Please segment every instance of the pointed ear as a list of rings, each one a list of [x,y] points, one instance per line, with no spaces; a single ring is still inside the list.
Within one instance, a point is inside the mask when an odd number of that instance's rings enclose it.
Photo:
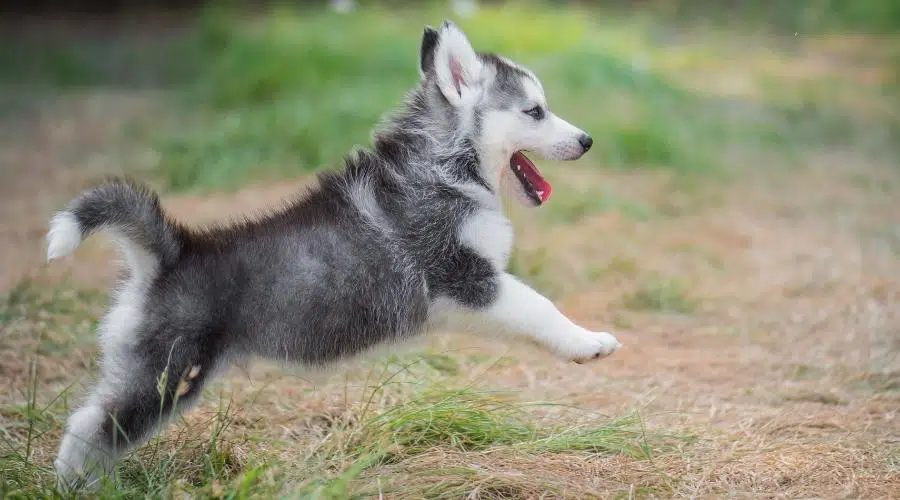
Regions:
[[[420,50],[420,73],[423,78],[434,69],[435,50],[438,44],[439,36],[439,32],[430,26],[426,26],[423,33]]]
[[[476,94],[481,84],[482,63],[464,33],[449,21],[443,21],[438,34],[437,45],[434,51],[432,65],[441,91],[451,104],[458,106]]]

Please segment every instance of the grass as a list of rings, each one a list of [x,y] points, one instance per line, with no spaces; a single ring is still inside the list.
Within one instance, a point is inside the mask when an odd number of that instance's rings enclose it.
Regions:
[[[638,414],[615,418],[602,417],[574,407],[545,403],[524,403],[513,394],[485,392],[466,385],[458,388],[421,383],[422,372],[411,373],[411,366],[422,363],[446,378],[458,370],[459,362],[450,355],[428,352],[409,360],[394,358],[384,366],[396,366],[393,372],[381,371],[358,400],[337,417],[324,420],[324,432],[308,432],[304,445],[278,439],[262,430],[258,435],[232,432],[238,414],[246,410],[235,407],[232,399],[207,388],[206,397],[219,403],[202,413],[200,409],[127,457],[101,489],[103,498],[166,498],[183,495],[224,498],[242,498],[289,494],[313,498],[344,498],[377,493],[371,489],[385,467],[417,467],[420,459],[438,452],[466,455],[472,461],[496,456],[539,457],[563,454],[571,460],[589,460],[596,457],[619,456],[643,462],[685,440],[680,435],[647,430]],[[39,360],[61,362],[62,352],[39,352],[28,375],[26,392],[17,404],[3,403],[0,466],[4,471],[0,492],[6,498],[56,498],[53,471],[49,461],[51,449],[59,440],[62,424],[69,411],[68,388],[54,395],[46,374],[37,372]],[[83,315],[55,289],[26,284],[16,289],[7,298],[3,316],[8,324],[30,321],[31,334],[40,335],[39,323],[18,312],[20,303],[43,304],[54,310],[58,329]],[[418,491],[387,485],[375,486],[383,492],[414,497],[438,492],[445,495],[476,487],[483,478],[445,467],[428,469],[427,474],[442,476],[447,484],[421,484]],[[549,412],[557,416],[564,414],[583,422],[577,426],[559,424],[540,416]],[[520,482],[519,488],[554,488],[561,485]],[[401,381],[406,373],[419,382],[411,386]],[[255,442],[265,443],[270,454],[260,453]],[[407,472],[412,479],[427,471]],[[276,448],[294,460],[279,458]],[[384,398],[395,401],[385,405]]]
[[[48,354],[58,354],[93,344],[93,333],[97,324],[97,315],[105,302],[105,294],[95,289],[63,288],[39,284],[30,280],[23,280],[20,284],[8,292],[0,304],[0,326],[5,334],[0,340],[0,349],[20,349],[27,348],[31,353]]]
[[[162,169],[174,187],[220,186],[230,178],[244,179],[234,169],[246,169],[249,163],[265,170],[270,162],[281,162],[289,169],[300,171],[333,166],[353,144],[365,144],[371,129],[380,116],[397,106],[404,91],[415,82],[415,57],[419,27],[397,21],[369,23],[365,27],[328,17],[300,18],[289,14],[263,21],[264,29],[248,33],[238,25],[227,30],[226,41],[217,49],[210,79],[217,84],[201,87],[214,89],[204,93],[224,114],[199,136],[179,138],[163,148]],[[704,155],[708,147],[693,147],[691,141],[703,135],[663,121],[658,106],[689,108],[693,102],[687,93],[674,88],[662,78],[632,69],[624,59],[588,49],[591,24],[575,16],[557,16],[556,20],[572,35],[556,40],[559,25],[547,23],[524,32],[516,27],[523,14],[514,10],[501,18],[489,12],[464,27],[472,33],[473,42],[485,48],[519,56],[543,75],[552,95],[565,91],[566,97],[555,100],[557,111],[582,125],[601,140],[602,164],[615,168],[663,168],[685,173],[714,171],[714,161]],[[578,100],[592,100],[602,108],[610,100],[597,93],[621,94],[645,111],[627,116],[588,116],[576,112]],[[489,31],[471,31],[490,20],[496,21]],[[202,180],[204,176],[221,174],[225,180]],[[324,29],[330,33],[327,44],[321,44]],[[245,58],[255,61],[252,65],[241,61]]]
[[[617,212],[627,217],[637,220],[645,220],[657,214],[653,208],[643,203],[627,199],[606,188],[588,190],[566,188],[558,189],[553,203],[548,205],[542,214],[551,223],[576,224],[590,215],[611,212]]]
[[[774,496],[805,497],[888,497],[896,488],[897,454],[891,418],[899,388],[895,357],[878,334],[892,335],[889,307],[898,296],[887,265],[879,294],[867,295],[868,273],[880,273],[878,252],[864,253],[865,267],[845,248],[868,248],[852,234],[856,212],[816,212],[808,198],[829,206],[851,205],[858,187],[867,203],[891,197],[891,185],[863,164],[896,164],[894,101],[887,89],[852,79],[866,73],[855,56],[828,60],[825,76],[796,82],[792,70],[810,62],[794,38],[744,38],[742,31],[695,25],[685,32],[653,17],[609,11],[490,6],[462,24],[478,47],[499,51],[527,63],[542,77],[554,111],[592,132],[598,145],[575,169],[545,161],[540,165],[557,188],[551,203],[516,222],[520,240],[509,268],[593,329],[613,327],[627,346],[607,362],[575,368],[517,346],[511,358],[491,340],[479,344],[478,355],[462,355],[456,343],[386,359],[391,370],[351,364],[344,379],[316,385],[264,371],[237,375],[207,389],[200,407],[125,460],[103,492],[103,497],[302,498],[461,498]],[[367,143],[371,126],[416,82],[416,52],[422,23],[436,23],[446,14],[432,10],[391,11],[372,7],[347,17],[316,11],[274,10],[244,20],[216,10],[171,39],[117,43],[47,40],[0,44],[0,99],[35,92],[43,98],[152,90],[167,121],[146,117],[154,135],[139,144],[154,151],[154,172],[171,192],[228,190],[252,181],[287,178],[335,166],[352,145]],[[107,295],[66,282],[56,287],[25,281],[0,300],[0,380],[14,390],[0,394],[0,497],[55,498],[51,463],[65,420],[81,394],[78,376],[97,373],[94,330]],[[835,284],[828,299],[781,293],[801,280],[793,252],[820,256]],[[855,175],[850,183],[822,175],[808,160],[842,150]],[[745,287],[704,301],[688,283],[707,272],[726,286]],[[896,220],[870,225],[871,238],[891,252]],[[628,409],[646,404],[666,412],[655,426]],[[859,205],[866,216],[890,213],[888,204]],[[809,170],[802,183],[782,183],[798,165]],[[715,81],[733,73],[745,78],[735,88]],[[667,187],[662,204],[651,194],[661,178]],[[867,52],[891,44],[873,36]],[[786,206],[796,216],[789,222],[777,214]],[[871,359],[885,359],[883,369],[873,370]],[[480,390],[482,384],[506,389],[502,392]],[[247,388],[251,378],[266,389]],[[685,265],[706,258],[710,265]]]
[[[702,12],[705,16],[706,22],[717,23],[739,20],[744,23],[755,23],[763,26],[775,33],[789,34],[801,32],[842,31],[852,32],[856,30],[869,33],[894,33],[900,26],[900,9],[895,2],[888,0],[877,0],[861,3],[850,0],[814,0],[786,3],[765,0],[761,2],[735,2],[722,9],[709,6],[703,6],[690,2],[669,2],[669,13],[675,18],[680,18],[686,21],[693,19]]]
[[[621,256],[615,256],[605,264],[592,267],[589,271],[589,275],[592,280],[601,280],[607,277],[618,275],[624,276],[630,278],[634,277],[639,271],[639,264],[635,259]]]
[[[684,314],[694,312],[700,304],[697,299],[690,297],[686,289],[679,281],[672,279],[655,278],[647,281],[641,285],[634,291],[626,295],[623,299],[624,306],[632,310],[671,313],[680,313]]]
[[[444,15],[429,9],[412,10],[402,15],[371,7],[349,17],[321,11],[272,10],[247,23],[222,10],[209,10],[196,26],[153,47],[145,41],[115,49],[122,54],[107,54],[109,44],[27,46],[2,49],[0,59],[16,70],[7,72],[7,82],[43,82],[63,86],[110,85],[139,77],[176,90],[180,118],[158,134],[156,171],[169,189],[190,191],[233,188],[253,180],[282,178],[335,166],[354,145],[367,143],[372,128],[384,114],[395,108],[417,79],[416,59],[421,27]],[[848,109],[826,103],[817,97],[789,103],[776,102],[785,91],[768,83],[767,93],[773,102],[741,102],[700,94],[684,86],[662,65],[638,63],[643,54],[655,49],[633,35],[653,29],[633,19],[620,19],[632,27],[630,32],[612,28],[613,20],[600,21],[577,10],[548,11],[530,7],[484,8],[475,18],[459,21],[480,49],[504,53],[531,66],[541,76],[554,110],[592,133],[598,144],[591,154],[596,164],[613,169],[657,169],[681,175],[713,175],[725,172],[730,150],[756,144],[788,152],[808,144],[837,145],[867,126]],[[890,137],[874,140],[874,147],[892,147]],[[123,62],[110,68],[95,61],[111,59]],[[140,60],[141,72],[130,67]],[[37,50],[37,58],[24,56]]]
[[[188,101],[199,108],[201,118],[161,143],[159,171],[173,189],[215,189],[233,187],[254,178],[287,176],[335,166],[354,145],[367,144],[371,129],[382,115],[397,107],[404,93],[416,82],[416,54],[420,28],[438,14],[427,11],[411,11],[402,18],[375,10],[344,18],[328,13],[282,11],[265,16],[249,27],[221,17],[202,25],[195,39],[203,41],[203,50],[187,51],[205,54],[199,77],[189,85]],[[736,102],[695,93],[661,71],[634,64],[635,54],[615,47],[617,42],[599,34],[606,26],[573,10],[547,16],[545,11],[504,7],[503,11],[488,8],[471,20],[459,21],[478,47],[510,55],[534,68],[542,78],[555,111],[593,133],[598,142],[594,157],[597,164],[613,169],[658,169],[681,175],[713,175],[723,173],[729,149],[753,143],[787,152],[812,144],[837,146],[864,128],[850,110],[829,104],[817,97],[791,102]],[[881,137],[875,146],[890,148],[891,141]],[[768,92],[775,97],[784,92],[776,87]],[[759,121],[747,121],[747,115],[759,115]],[[519,27],[528,21],[528,31]]]
[[[453,390],[432,388],[410,399],[366,418],[365,414],[331,433],[310,460],[318,466],[337,471],[327,477],[309,483],[304,491],[328,497],[344,495],[355,487],[364,495],[387,494],[413,498],[420,495],[430,497],[451,494],[453,490],[470,491],[475,486],[464,471],[444,466],[433,469],[420,468],[418,462],[432,456],[436,452],[468,457],[471,461],[493,456],[520,456],[549,457],[555,454],[566,454],[571,460],[576,456],[583,460],[604,456],[622,456],[645,461],[685,437],[646,431],[636,415],[573,427],[534,422],[529,413],[535,409],[556,407],[534,403],[523,404],[508,395],[477,391],[467,388]],[[372,473],[387,468],[414,468],[417,475],[427,474],[439,484],[421,484],[424,489],[410,491],[408,483],[402,490],[385,489],[382,484],[377,491],[367,490],[378,477]],[[552,485],[530,484],[533,489]]]
[[[507,268],[509,272],[522,279],[530,286],[549,297],[558,297],[562,290],[554,276],[554,272],[550,253],[545,249],[539,249],[531,251],[513,248]]]

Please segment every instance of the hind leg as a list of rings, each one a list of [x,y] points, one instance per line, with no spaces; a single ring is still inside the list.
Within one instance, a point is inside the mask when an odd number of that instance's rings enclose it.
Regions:
[[[154,435],[170,417],[189,408],[196,399],[214,367],[215,360],[210,353],[201,349],[202,344],[197,336],[181,335],[176,337],[165,335],[160,336],[148,335],[149,341],[138,342],[131,347],[107,352],[104,360],[101,380],[88,397],[85,404],[70,417],[55,463],[59,488],[65,489],[98,487],[103,477],[111,474],[117,462],[126,452]]]

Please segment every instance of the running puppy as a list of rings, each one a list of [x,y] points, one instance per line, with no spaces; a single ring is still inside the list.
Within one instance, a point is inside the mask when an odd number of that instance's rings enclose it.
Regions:
[[[462,31],[446,20],[437,30],[427,26],[420,45],[420,84],[409,93],[405,108],[384,123],[373,137],[373,148],[350,154],[342,171],[322,173],[317,187],[297,197],[288,207],[256,220],[194,231],[167,217],[154,193],[129,182],[110,182],[86,191],[52,219],[48,236],[48,261],[72,253],[89,234],[109,230],[124,255],[128,269],[97,332],[103,355],[100,379],[82,406],[70,418],[55,463],[61,488],[96,486],[127,450],[151,437],[164,423],[160,417],[185,410],[196,399],[204,384],[234,361],[255,356],[319,367],[354,355],[379,344],[400,342],[438,328],[462,329],[483,334],[503,333],[530,339],[563,359],[580,362],[609,356],[621,346],[610,333],[589,331],[567,319],[548,299],[505,272],[513,240],[512,226],[502,212],[499,194],[502,186],[530,207],[546,203],[552,188],[521,150],[557,160],[576,160],[591,148],[592,137],[550,112],[538,77],[524,67],[497,55],[475,52]]]

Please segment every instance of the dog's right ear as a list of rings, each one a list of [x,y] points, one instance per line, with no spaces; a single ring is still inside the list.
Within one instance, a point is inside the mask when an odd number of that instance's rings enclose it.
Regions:
[[[420,71],[422,78],[423,78],[434,69],[435,50],[438,44],[439,36],[439,32],[430,26],[425,26],[420,49]]]

